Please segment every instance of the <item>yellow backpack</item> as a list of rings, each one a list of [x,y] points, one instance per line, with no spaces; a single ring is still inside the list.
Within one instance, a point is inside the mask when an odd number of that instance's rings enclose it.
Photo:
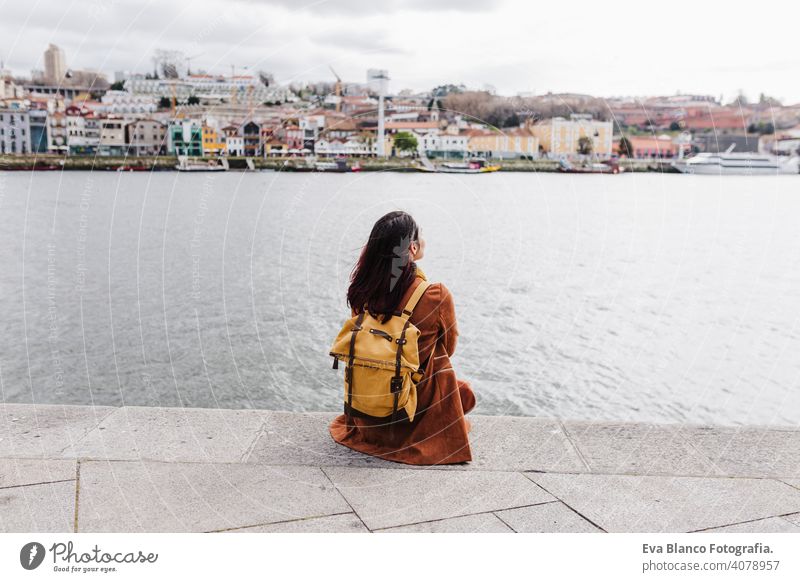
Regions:
[[[338,369],[339,359],[345,363],[345,394],[344,411],[347,416],[364,416],[375,419],[391,419],[392,433],[399,410],[404,410],[409,421],[413,423],[417,401],[416,385],[423,378],[424,368],[420,364],[418,347],[419,329],[409,321],[415,307],[430,283],[424,278],[414,291],[401,313],[396,313],[385,324],[366,310],[346,321],[330,349],[330,355],[334,358],[333,369]]]

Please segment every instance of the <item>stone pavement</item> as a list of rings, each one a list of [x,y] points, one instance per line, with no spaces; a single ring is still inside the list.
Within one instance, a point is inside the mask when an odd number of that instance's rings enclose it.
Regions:
[[[464,465],[425,467],[398,464],[362,455],[333,442],[326,427],[336,413],[296,413],[250,410],[0,404],[0,532],[800,532],[800,429],[751,427],[737,428],[478,416],[469,415],[473,428],[470,434],[474,461]]]

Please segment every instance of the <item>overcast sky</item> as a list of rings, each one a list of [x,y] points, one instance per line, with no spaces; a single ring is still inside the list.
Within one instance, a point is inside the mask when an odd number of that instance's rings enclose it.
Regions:
[[[687,1],[540,2],[508,0],[223,0],[166,1],[144,0],[0,0],[0,56],[15,73],[28,74],[31,68],[43,69],[42,52],[51,41],[65,50],[69,67],[101,69],[112,78],[114,70],[150,71],[155,48],[179,50],[192,57],[192,67],[229,75],[231,67],[270,70],[279,82],[298,80],[333,80],[329,64],[347,81],[364,82],[367,68],[388,68],[391,90],[428,88],[445,83],[463,83],[476,89],[491,84],[500,94],[576,92],[602,96],[672,94],[678,91],[726,96],[726,101],[742,89],[753,100],[761,91],[790,103],[800,102],[800,45],[797,34],[800,12],[796,1],[783,4]]]

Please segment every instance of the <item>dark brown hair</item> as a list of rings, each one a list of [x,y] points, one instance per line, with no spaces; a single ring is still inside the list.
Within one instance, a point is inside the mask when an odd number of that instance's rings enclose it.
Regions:
[[[411,259],[409,247],[412,241],[418,241],[419,231],[417,224],[408,213],[401,211],[393,211],[383,216],[376,222],[353,270],[347,296],[348,305],[357,313],[361,313],[366,305],[371,314],[383,314],[386,322],[400,308],[399,303],[405,292],[416,276],[416,265]]]

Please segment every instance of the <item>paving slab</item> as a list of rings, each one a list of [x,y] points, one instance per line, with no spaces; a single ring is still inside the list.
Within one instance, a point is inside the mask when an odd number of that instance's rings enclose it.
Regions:
[[[795,525],[800,526],[800,513],[793,513],[795,514],[786,515],[782,516],[783,518],[784,519]]]
[[[593,472],[604,473],[648,475],[683,475],[704,476],[719,475],[715,465],[691,445],[684,436],[681,425],[659,425],[647,423],[607,423],[580,421],[564,421],[564,427]]]
[[[475,416],[469,416],[473,428],[469,435],[474,460],[466,464],[440,465],[436,467],[445,470],[475,470],[512,471],[516,470],[585,471],[585,467],[561,429],[558,421],[535,418]],[[338,413],[302,413],[274,412],[265,416],[265,426],[247,459],[247,463],[266,464],[301,464],[306,465],[422,469],[427,467],[397,463],[370,456],[336,443],[329,434],[328,426]]]
[[[75,481],[56,482],[0,489],[0,533],[23,533],[27,532],[48,533],[66,533],[74,531]]]
[[[586,472],[587,468],[581,460],[575,448],[564,433],[559,421],[549,419],[503,416],[474,416],[469,415],[473,428],[469,435],[473,458],[469,468],[497,471],[511,471],[534,470],[549,472]]]
[[[370,456],[353,450],[334,441],[328,430],[329,423],[339,414],[321,412],[301,413],[279,412],[271,412],[264,415],[264,422],[262,430],[245,459],[247,463],[273,465],[346,466],[391,468],[405,465]]]
[[[435,469],[422,470],[339,467],[322,467],[368,528],[376,529],[511,508],[554,500],[555,499],[518,472],[454,471]]]
[[[0,458],[0,488],[69,480],[76,480],[76,460],[48,459]]]
[[[336,515],[262,525],[225,531],[220,533],[370,533],[354,512]]]
[[[407,525],[376,530],[375,533],[513,533],[513,530],[506,525],[492,513],[483,513],[478,514]]]
[[[0,403],[0,457],[58,458],[100,423],[109,414],[118,409],[114,407],[96,406],[51,405]]]
[[[591,521],[609,532],[688,532],[800,511],[800,491],[778,481],[767,479],[608,475],[576,475],[525,473],[528,477]]]
[[[264,412],[248,410],[155,407],[120,407],[74,446],[65,456],[109,460],[148,460],[190,462],[240,462],[257,436],[263,422]]]
[[[730,525],[701,531],[695,533],[800,533],[800,526],[780,517],[774,517],[765,519]]]
[[[698,450],[712,461],[722,474],[730,476],[755,477],[800,478],[800,431],[763,428],[694,427],[685,429],[686,436]]]
[[[561,501],[495,512],[498,517],[515,531],[519,533],[603,533],[601,530],[566,506]]]
[[[253,465],[138,461],[82,461],[80,465],[78,512],[78,532],[203,532],[327,515],[352,511],[321,470],[313,467],[274,467]]]

